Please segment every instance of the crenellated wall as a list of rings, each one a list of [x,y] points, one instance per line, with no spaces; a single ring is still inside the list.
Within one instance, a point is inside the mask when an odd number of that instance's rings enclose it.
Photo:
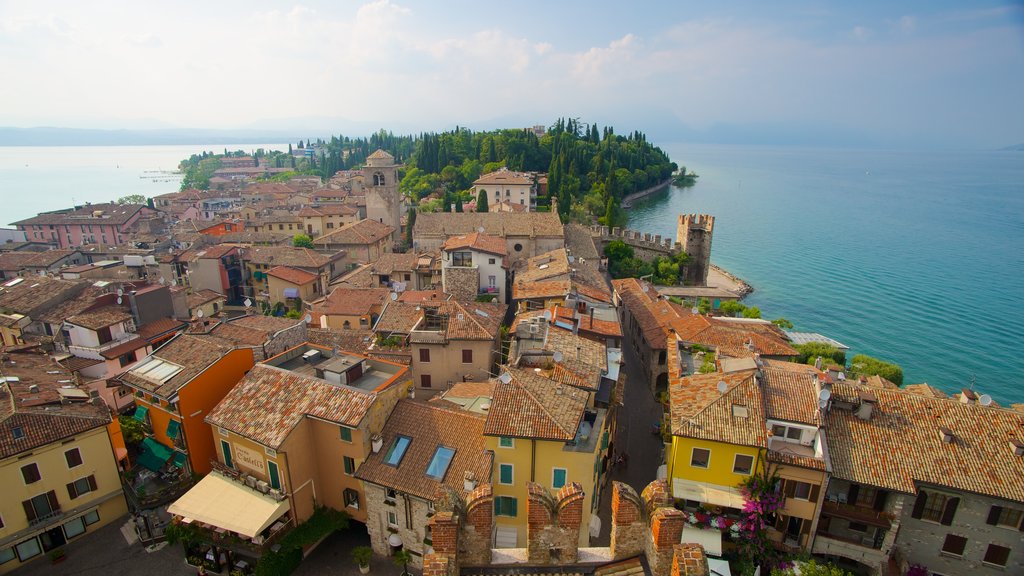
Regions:
[[[652,260],[656,257],[672,257],[684,251],[689,257],[681,281],[688,285],[705,286],[710,268],[710,258],[715,216],[703,214],[685,214],[678,217],[676,239],[624,228],[595,225],[589,229],[601,253],[611,241],[620,240],[632,247],[636,256],[646,261]]]

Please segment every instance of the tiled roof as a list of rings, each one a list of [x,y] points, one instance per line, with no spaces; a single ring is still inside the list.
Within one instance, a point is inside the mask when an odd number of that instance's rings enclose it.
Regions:
[[[381,333],[389,333],[408,334],[419,321],[423,315],[422,309],[419,303],[415,303],[396,301],[388,302],[377,321],[374,327],[375,331]]]
[[[103,289],[90,285],[77,295],[48,308],[37,315],[36,319],[53,324],[60,324],[66,319],[79,313],[83,312],[95,304],[95,299],[102,294]]]
[[[2,370],[4,376],[17,377],[19,381],[0,384],[0,458],[7,458],[108,424],[111,420],[109,409],[104,405],[96,405],[86,402],[62,403],[58,390],[72,385],[73,376],[68,370],[43,353],[36,349],[3,353]],[[24,437],[14,438],[14,428],[20,428],[20,433]]]
[[[447,300],[436,305],[440,313],[448,315],[448,322],[447,337],[452,340],[493,340],[498,337],[500,325],[506,309],[505,304],[473,302],[461,302],[454,300]]]
[[[135,350],[144,349],[148,343],[144,338],[134,337],[118,345],[101,351],[100,355],[109,360],[117,358]]]
[[[358,469],[356,476],[361,480],[431,500],[436,496],[441,486],[446,485],[460,494],[465,494],[464,481],[465,473],[471,473],[478,483],[490,482],[493,453],[487,451],[483,434],[485,418],[470,412],[403,398],[399,401],[388,418],[381,434],[385,447],[390,447],[399,435],[412,439],[404,455],[396,467],[383,463],[387,450],[371,453]],[[455,451],[442,479],[438,480],[425,475],[439,446],[451,449]]]
[[[246,249],[244,259],[254,264],[269,265],[278,265],[305,268],[319,269],[327,265],[338,256],[328,256],[310,249],[287,246],[260,246]]]
[[[357,329],[332,331],[327,329],[316,329],[312,328],[308,330],[309,341],[314,344],[328,348],[336,347],[340,350],[366,355],[371,355],[370,347],[375,341],[374,331],[367,329]]]
[[[394,160],[394,156],[382,149],[378,149],[368,156],[367,159],[379,159]]]
[[[223,294],[221,294],[209,289],[202,289],[194,291],[187,296],[187,304],[189,308],[197,308],[207,303],[225,299]]]
[[[254,347],[263,345],[268,339],[265,331],[230,323],[221,322],[210,330],[210,334],[216,337],[230,342],[234,345],[240,347]]]
[[[132,218],[139,211],[148,208],[142,205],[106,203],[108,204],[88,204],[74,211],[68,212],[44,213],[31,218],[12,223],[12,225],[79,225],[122,225]],[[99,218],[93,215],[97,212],[104,212]]]
[[[303,207],[298,213],[298,217],[340,216],[350,216],[358,214],[358,210],[350,206],[339,203],[332,203],[315,206],[311,206]]]
[[[417,304],[425,302],[448,300],[451,296],[439,290],[407,290],[400,293],[397,301],[405,303],[415,303]]]
[[[563,237],[562,225],[557,213],[545,212],[511,213],[488,213],[466,212],[464,213],[423,213],[418,215],[414,227],[414,236],[431,235],[451,236],[471,233],[483,227],[485,233],[501,237],[514,236],[522,236]]]
[[[220,343],[189,334],[182,333],[176,336],[151,354],[150,356],[166,361],[181,367],[181,371],[164,381],[149,379],[134,373],[142,364],[121,374],[118,379],[133,387],[149,391],[167,399],[194,378],[202,373],[234,349],[226,343]]]
[[[462,249],[468,249],[496,255],[505,256],[507,252],[505,241],[499,237],[477,232],[474,232],[469,234],[450,237],[446,240],[442,246],[442,250],[446,251],[450,251]]]
[[[228,323],[236,325],[263,331],[271,336],[279,332],[293,327],[302,322],[302,320],[260,315],[248,315],[231,319]]]
[[[529,370],[517,368],[509,368],[511,379],[509,383],[496,382],[494,394],[485,425],[484,434],[489,435],[552,440],[569,442],[574,439],[587,403],[588,393],[569,386],[560,385]]]
[[[1010,439],[1024,440],[1024,415],[1015,411],[971,404],[893,389],[869,387],[848,381],[833,384],[833,405],[826,418],[826,432],[834,477],[907,493],[916,493],[916,485],[923,483],[1006,499],[1024,503],[1024,458],[1014,455]],[[877,400],[869,420],[861,420],[854,412],[836,407],[836,400],[859,402],[860,392],[869,390]],[[948,443],[941,441],[939,427],[947,427],[953,433],[953,441]]]
[[[666,349],[667,336],[669,328],[675,328],[684,318],[691,315],[666,301],[660,299],[658,293],[654,288],[634,278],[627,278],[612,281],[613,286],[623,303],[640,327],[645,339],[653,349]],[[647,286],[646,292],[643,286]]]
[[[286,266],[276,266],[268,271],[266,275],[300,286],[315,282],[320,277],[316,274],[299,269]]]
[[[364,264],[337,279],[331,283],[331,287],[340,285],[355,288],[369,288],[373,286],[372,264]]]
[[[100,308],[86,312],[83,312],[68,318],[66,322],[92,330],[97,330],[133,319],[130,311],[120,306],[105,306]]]
[[[373,274],[384,275],[390,275],[397,271],[412,273],[416,268],[417,260],[419,256],[415,253],[410,252],[406,253],[399,253],[389,252],[381,255],[379,259],[371,264],[371,269]]]
[[[532,282],[524,282],[517,279],[513,286],[513,300],[545,299],[563,297],[569,293],[571,288],[571,281],[567,279],[557,280],[551,280]]]
[[[922,383],[918,384],[905,385],[903,389],[907,392],[938,398],[948,398],[949,396],[944,392],[926,383]]]
[[[141,326],[137,327],[136,332],[140,337],[150,340],[157,338],[171,332],[183,329],[186,325],[185,323],[169,317],[159,319],[155,320]]]
[[[790,346],[783,332],[769,322],[759,322],[711,317],[698,314],[689,314],[682,317],[681,321],[673,324],[677,335],[682,340],[716,348],[722,353],[730,355],[746,355],[752,351],[746,345],[751,344],[754,352],[768,356],[797,356],[798,352]]]
[[[47,311],[43,307],[49,308],[82,292],[88,286],[88,282],[75,280],[66,280],[42,276],[34,276],[29,278],[9,280],[0,284],[0,310],[30,315]]]
[[[88,358],[83,358],[75,356],[70,356],[57,362],[66,369],[73,372],[103,363],[103,360]]]
[[[333,385],[324,380],[264,364],[257,364],[225,397],[205,419],[208,423],[231,431],[273,449],[279,448],[291,432],[307,415],[352,427],[357,427],[376,397],[373,393],[353,388]]]
[[[557,249],[528,259],[525,268],[516,272],[516,284],[525,284],[564,276],[568,277],[570,267],[565,249]]]
[[[566,248],[571,250],[571,254],[577,258],[582,258],[586,260],[594,259],[596,262],[602,257],[594,243],[592,235],[587,227],[577,224],[566,224],[564,227]]]
[[[727,374],[715,373],[694,375],[669,382],[671,427],[673,435],[764,448],[768,445],[764,417],[765,411],[760,390],[755,379],[755,371],[750,370]],[[747,407],[748,417],[737,417],[733,415],[733,404]],[[726,384],[726,393],[719,392],[718,386],[723,380]]]
[[[328,296],[312,303],[312,314],[316,317],[323,315],[360,316],[370,314],[380,307],[387,301],[389,292],[386,288],[351,288],[340,286],[332,291]]]
[[[496,385],[494,380],[483,382],[456,382],[444,392],[444,397],[463,398],[476,398],[481,397],[492,398]]]
[[[762,369],[763,381],[763,398],[766,410],[765,416],[769,418],[817,426],[821,424],[817,393],[814,388],[813,377],[816,371],[812,366],[807,366],[808,370],[803,372],[774,368],[766,368]]]
[[[533,181],[532,176],[526,173],[513,171],[504,168],[499,170],[485,174],[473,182],[473,186],[492,185],[532,185]]]
[[[378,243],[395,231],[393,227],[371,219],[364,219],[357,222],[347,224],[334,231],[314,239],[314,244],[319,245],[368,245]]]

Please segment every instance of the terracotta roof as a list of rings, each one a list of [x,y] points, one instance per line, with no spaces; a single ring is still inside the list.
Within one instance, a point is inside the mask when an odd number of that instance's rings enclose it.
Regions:
[[[694,375],[669,382],[671,427],[673,435],[763,448],[767,447],[767,434],[764,418],[765,410],[760,390],[756,382],[754,369],[727,374],[715,373]],[[733,404],[747,407],[748,415],[744,418],[733,416]],[[718,391],[718,384],[724,380],[727,386],[725,394]]]
[[[512,236],[528,237],[535,236],[563,238],[562,224],[557,213],[545,212],[511,213],[489,213],[466,212],[462,213],[419,213],[414,226],[414,236],[427,236],[436,235],[449,236],[469,234],[483,227],[485,233],[505,238]]]
[[[465,398],[476,398],[481,397],[492,398],[494,394],[496,384],[494,380],[483,382],[456,382],[444,392],[444,397]]]
[[[239,326],[264,331],[268,336],[272,336],[279,332],[293,327],[303,322],[300,318],[299,320],[280,317],[257,315],[252,314],[231,319],[227,323]]]
[[[330,285],[335,286],[341,285],[353,288],[371,288],[373,285],[373,279],[371,271],[372,267],[371,264],[364,264],[335,280]]]
[[[221,343],[184,333],[176,336],[151,354],[149,358],[156,358],[182,368],[181,370],[165,380],[153,379],[135,373],[146,368],[144,360],[135,367],[119,375],[117,379],[133,387],[149,391],[164,398],[168,398],[194,378],[219,361],[234,349],[226,343]]]
[[[684,319],[692,314],[661,299],[654,287],[641,282],[634,278],[612,280],[613,287],[623,303],[640,327],[645,339],[653,349],[665,349],[669,329],[676,329]],[[648,290],[643,290],[646,285]]]
[[[245,250],[244,260],[253,264],[289,266],[293,267],[318,269],[328,265],[333,260],[337,259],[341,255],[328,256],[310,249],[287,246],[259,246]]]
[[[168,333],[183,329],[187,324],[170,317],[158,319],[138,327],[136,332],[139,336],[148,340],[152,340]]]
[[[782,331],[769,322],[753,321],[712,317],[696,314],[681,315],[679,321],[672,324],[678,337],[684,341],[716,348],[720,352],[730,355],[745,355],[754,352],[767,356],[797,356],[798,352],[790,346],[787,339]],[[747,347],[749,343],[753,350]]]
[[[103,360],[88,358],[83,358],[75,356],[70,356],[57,362],[66,369],[72,372],[78,371],[83,369],[103,363]]]
[[[371,314],[380,308],[388,299],[389,290],[385,288],[351,288],[340,286],[332,290],[328,296],[312,303],[312,314],[316,317],[323,315],[359,316]]]
[[[394,156],[382,149],[378,149],[368,156],[367,159],[385,159],[394,160]]]
[[[527,173],[512,171],[504,168],[499,170],[485,174],[473,182],[473,186],[490,185],[533,185],[533,177]]]
[[[524,282],[517,279],[513,286],[513,292],[512,296],[513,300],[545,299],[563,297],[569,293],[571,288],[571,281],[567,279],[530,282]]]
[[[75,296],[61,302],[48,308],[37,315],[36,319],[53,324],[60,324],[66,319],[79,313],[83,312],[95,304],[95,299],[103,293],[103,290],[95,286],[89,285],[80,293]]]
[[[125,322],[132,319],[130,311],[120,306],[105,306],[94,310],[83,312],[68,318],[66,322],[92,330],[97,330],[117,324]]]
[[[602,256],[599,251],[593,240],[593,236],[588,228],[579,224],[566,224],[564,228],[566,248],[571,250],[571,254],[577,258],[599,261]]]
[[[802,372],[776,368],[762,368],[763,382],[763,398],[765,406],[765,416],[769,418],[819,426],[821,422],[817,393],[814,388],[813,377],[816,371],[812,366],[807,366],[808,370]]]
[[[328,348],[335,348],[364,355],[373,355],[370,348],[375,342],[375,333],[370,329],[333,330],[312,328],[308,330],[309,341],[314,344]]]
[[[406,253],[399,253],[389,252],[381,255],[379,259],[371,264],[371,270],[373,274],[384,275],[389,275],[397,271],[413,273],[417,266],[417,260],[419,256],[415,253],[410,252]]]
[[[395,301],[388,302],[374,326],[374,331],[381,333],[395,333],[407,335],[420,320],[424,316],[419,303]]]
[[[225,397],[206,418],[206,422],[228,430],[273,449],[279,448],[291,432],[307,415],[352,427],[358,426],[375,399],[375,394],[357,389],[333,385],[324,380],[264,364],[257,364]]]
[[[11,223],[16,226],[29,225],[115,225],[119,226],[125,224],[138,212],[142,210],[150,210],[144,205],[105,203],[107,204],[88,204],[70,212],[61,212],[43,213],[31,218]],[[94,216],[94,212],[104,212],[101,216]]]
[[[411,303],[419,303],[449,299],[451,296],[439,290],[406,290],[399,294],[398,302]]]
[[[358,210],[350,206],[340,203],[332,203],[316,206],[311,206],[303,207],[298,213],[298,217],[340,216],[350,216],[358,214]],[[344,196],[344,194],[339,194],[339,196]]]
[[[299,269],[286,266],[276,266],[268,271],[266,275],[300,286],[312,283],[318,280],[319,275]]]
[[[72,437],[83,432],[106,425],[111,421],[109,409],[104,405],[94,405],[88,402],[77,402],[62,404],[60,390],[72,385],[73,376],[68,370],[37,349],[27,349],[19,351],[7,351],[3,354],[2,369],[3,376],[19,378],[17,382],[7,381],[0,386],[0,458],[5,458]],[[16,438],[14,428],[20,429]]]
[[[387,237],[394,231],[394,227],[369,219],[364,219],[357,222],[347,224],[331,232],[314,239],[314,244],[321,245],[368,245],[376,243]]]
[[[403,457],[395,467],[383,462],[388,449],[369,454],[356,473],[356,477],[363,481],[387,487],[425,499],[433,500],[442,485],[450,487],[457,493],[465,495],[464,480],[466,473],[470,473],[479,483],[490,482],[493,453],[487,451],[483,433],[485,418],[470,412],[408,399],[399,400],[388,418],[381,434],[385,448],[389,448],[399,435],[411,439]],[[441,480],[426,475],[437,450],[442,447],[450,449],[454,452]]]
[[[528,259],[525,268],[516,272],[516,283],[521,284],[562,277],[568,278],[570,270],[567,253],[564,248],[547,252]]]
[[[462,249],[468,249],[496,255],[505,256],[507,253],[505,242],[502,238],[477,232],[474,232],[469,234],[450,237],[446,240],[442,246],[442,250],[446,251],[450,251]]]
[[[189,308],[197,308],[207,303],[219,300],[224,300],[224,295],[209,289],[202,289],[194,291],[187,296],[187,304]]]
[[[0,284],[0,310],[30,315],[47,312],[49,308],[75,296],[85,290],[89,283],[85,281],[60,279],[43,276],[35,276],[28,278],[8,280]]]
[[[906,385],[903,389],[907,392],[938,398],[948,398],[949,396],[944,392],[926,383],[922,383],[918,384],[914,384]]]
[[[494,394],[485,425],[484,434],[488,435],[552,440],[569,442],[575,438],[588,398],[588,393],[569,386],[564,386],[526,369],[510,368],[511,381],[507,384],[497,381]]]
[[[117,358],[123,355],[136,350],[145,348],[149,343],[143,338],[135,337],[115,346],[100,352],[103,357],[108,360]]]
[[[833,405],[827,416],[826,432],[834,477],[907,493],[916,493],[918,484],[931,484],[1024,503],[1024,458],[1014,455],[1010,440],[1024,440],[1024,415],[1015,411],[966,403],[898,390],[863,386],[850,381],[833,384]],[[862,420],[852,411],[836,407],[837,401],[860,403],[860,391],[870,391],[877,400],[869,420]],[[941,441],[939,427],[945,427],[952,431],[953,441],[948,443]]]
[[[267,334],[265,331],[230,323],[220,322],[210,330],[210,334],[216,337],[230,342],[239,347],[257,347],[263,345],[268,339]]]

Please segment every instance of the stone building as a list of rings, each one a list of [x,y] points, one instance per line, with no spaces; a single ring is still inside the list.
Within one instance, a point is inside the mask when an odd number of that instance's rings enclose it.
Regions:
[[[390,226],[392,241],[400,240],[402,208],[402,198],[398,188],[399,181],[398,174],[399,167],[395,162],[394,156],[379,148],[367,158],[366,164],[363,169],[363,178],[366,201],[366,218]]]
[[[689,257],[685,270],[683,279],[684,283],[699,286],[706,286],[710,262],[714,221],[714,216],[701,214],[687,214],[678,216],[677,233],[677,241]]]
[[[563,228],[557,212],[501,213],[468,213],[423,213],[418,215],[414,227],[413,242],[415,250],[421,252],[438,250],[448,238],[479,232],[504,239],[510,264],[553,250],[564,247],[565,241]]]
[[[506,303],[506,251],[505,242],[500,238],[477,232],[448,238],[442,246],[442,283],[444,292],[452,295],[456,300],[473,301],[479,296],[493,296],[497,302]]]

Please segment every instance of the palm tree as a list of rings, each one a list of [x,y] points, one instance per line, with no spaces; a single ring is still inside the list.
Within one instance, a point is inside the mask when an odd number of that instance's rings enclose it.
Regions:
[[[403,548],[394,552],[392,559],[396,566],[403,566],[402,576],[412,576],[408,573],[407,566],[411,559],[411,554]]]

